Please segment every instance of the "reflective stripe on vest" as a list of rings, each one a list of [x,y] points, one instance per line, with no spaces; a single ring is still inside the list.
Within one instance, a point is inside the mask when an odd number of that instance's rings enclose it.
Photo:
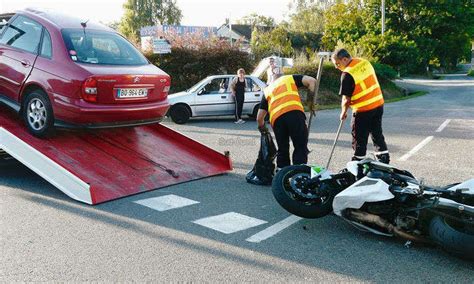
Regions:
[[[376,108],[384,104],[384,101],[381,89],[377,79],[375,71],[369,61],[357,58],[353,58],[350,64],[342,71],[349,73],[353,78],[355,82],[355,86],[350,105],[354,112],[365,112]]]
[[[304,109],[300,99],[296,85],[292,75],[286,75],[281,77],[274,81],[271,85],[264,89],[264,93],[268,104],[268,110],[270,117],[270,122],[272,126],[278,117],[290,111],[297,110],[304,112]]]

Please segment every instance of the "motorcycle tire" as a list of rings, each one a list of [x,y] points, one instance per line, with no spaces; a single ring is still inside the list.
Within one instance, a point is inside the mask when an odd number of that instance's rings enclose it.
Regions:
[[[429,229],[430,237],[440,246],[445,250],[450,253],[464,259],[470,260],[474,260],[474,235],[472,230],[467,232],[461,231],[454,226],[450,225],[446,218],[441,216],[436,216],[431,220]]]
[[[322,217],[332,212],[332,203],[334,196],[323,199],[315,200],[306,200],[298,195],[289,183],[292,178],[299,175],[306,175],[310,178],[310,167],[303,165],[295,165],[286,167],[280,170],[274,178],[272,184],[272,193],[279,204],[290,213],[300,217],[313,219]]]

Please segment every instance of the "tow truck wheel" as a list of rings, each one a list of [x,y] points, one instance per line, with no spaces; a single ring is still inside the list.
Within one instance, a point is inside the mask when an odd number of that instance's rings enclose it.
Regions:
[[[188,109],[185,105],[174,105],[176,106],[172,106],[170,112],[170,116],[173,121],[174,122],[178,124],[185,124],[189,119],[191,115]]]
[[[44,92],[38,90],[34,90],[26,95],[24,102],[24,107],[22,112],[24,120],[27,126],[29,131],[35,136],[40,137],[45,137],[49,135],[53,132],[54,117],[52,107],[48,97]]]

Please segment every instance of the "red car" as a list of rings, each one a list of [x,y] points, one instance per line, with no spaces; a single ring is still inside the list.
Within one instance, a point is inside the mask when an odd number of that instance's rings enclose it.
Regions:
[[[0,101],[9,106],[21,114],[32,134],[41,137],[51,133],[55,126],[70,128],[99,128],[138,125],[159,122],[165,115],[169,107],[167,97],[170,86],[170,76],[149,62],[134,46],[118,33],[108,27],[55,13],[27,9],[10,16],[9,22],[0,26]]]

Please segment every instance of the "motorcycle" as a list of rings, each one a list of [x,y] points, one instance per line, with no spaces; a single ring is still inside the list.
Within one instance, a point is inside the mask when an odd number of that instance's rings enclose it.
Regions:
[[[438,245],[447,251],[462,258],[474,260],[474,179],[441,187],[434,187],[426,185],[409,172],[371,159],[348,162],[346,168],[337,173],[332,173],[322,167],[305,165],[288,166],[279,171],[272,182],[272,192],[278,203],[290,213],[305,218],[319,218],[334,213],[359,229],[380,235],[397,237],[413,243],[431,244]]]

